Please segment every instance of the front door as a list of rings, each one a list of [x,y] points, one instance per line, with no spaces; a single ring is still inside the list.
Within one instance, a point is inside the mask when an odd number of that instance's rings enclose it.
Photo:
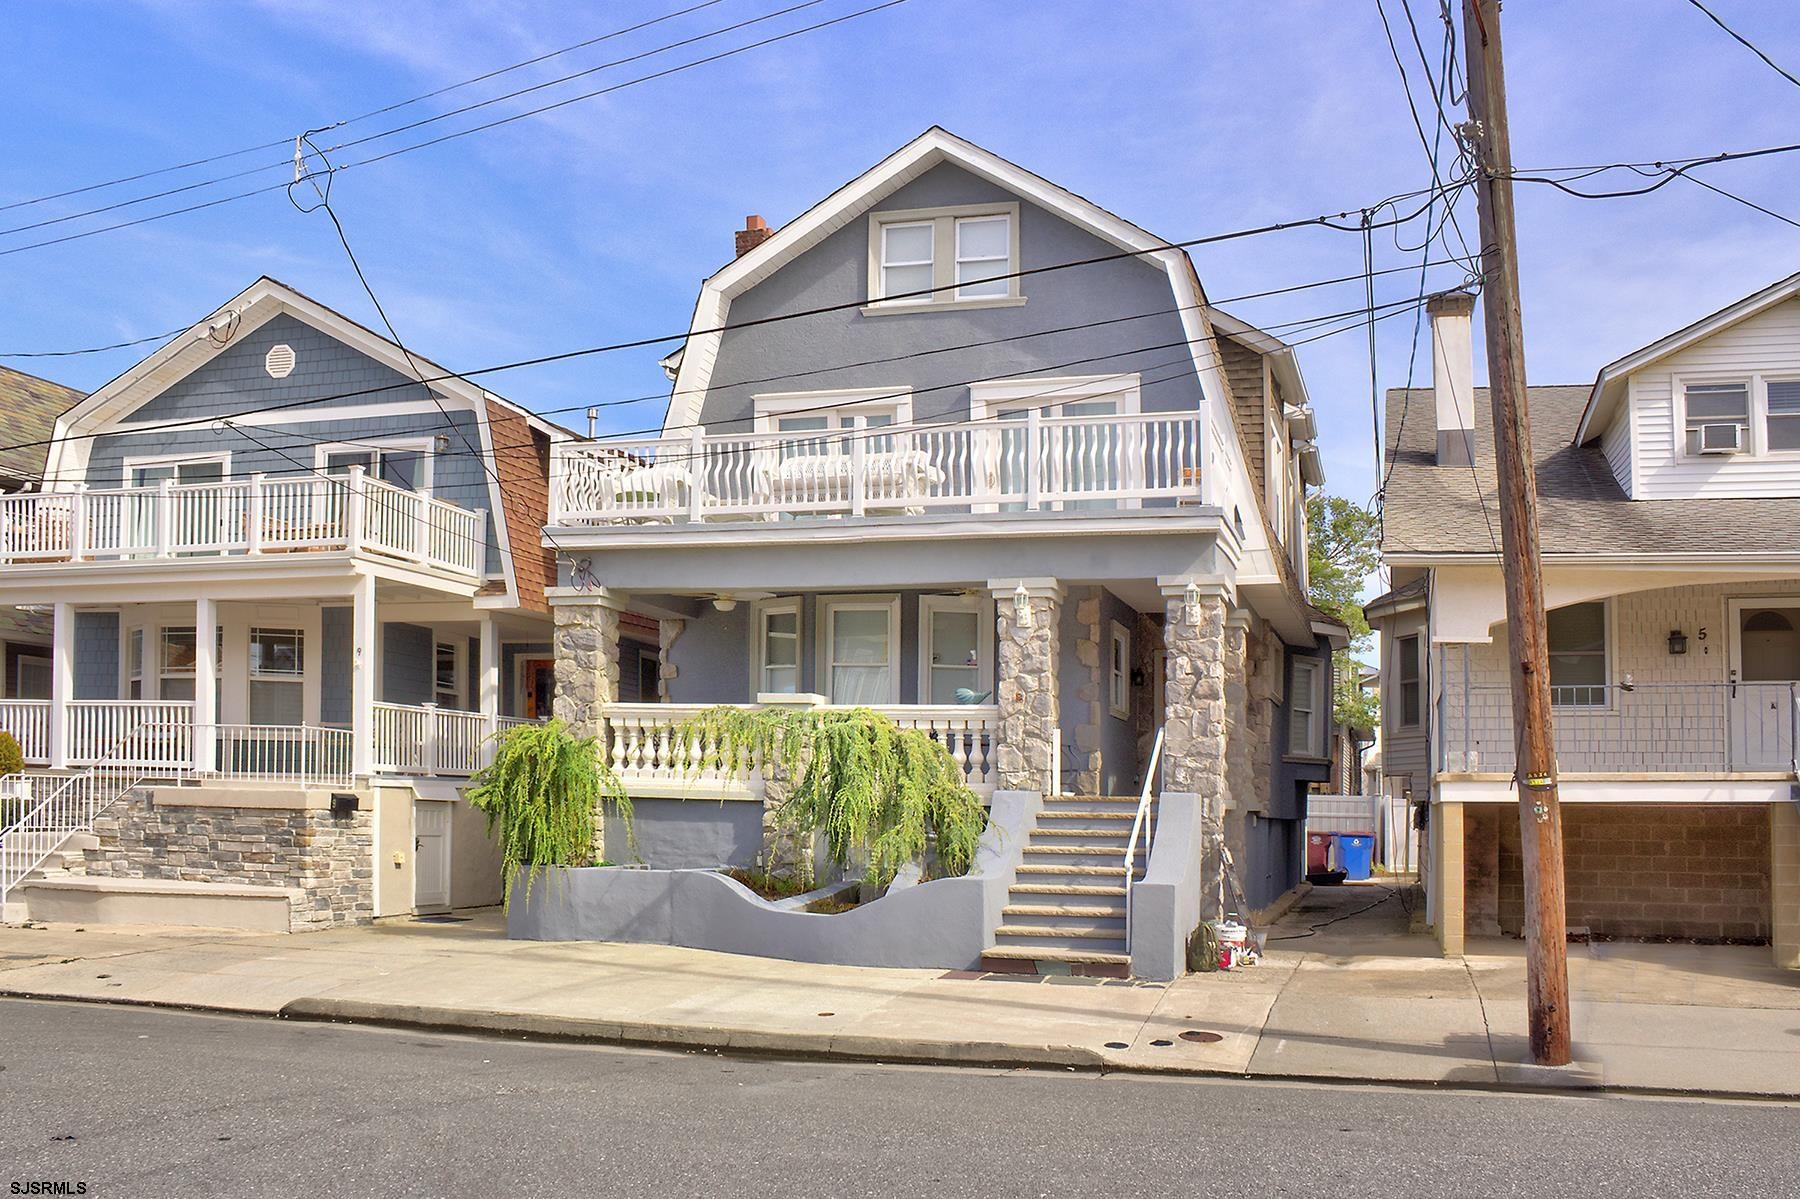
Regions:
[[[524,716],[530,719],[546,719],[551,715],[554,690],[554,659],[534,658],[524,660],[521,670],[522,682],[521,704]]]
[[[1791,770],[1794,758],[1795,687],[1800,681],[1800,600],[1784,599],[1730,601],[1731,656],[1727,706],[1732,770]]]
[[[447,908],[450,903],[449,866],[450,804],[436,801],[416,801],[414,815],[415,847],[415,888],[414,907],[418,910]]]

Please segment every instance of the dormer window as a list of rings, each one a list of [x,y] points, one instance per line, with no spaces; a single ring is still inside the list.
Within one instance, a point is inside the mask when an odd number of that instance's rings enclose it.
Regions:
[[[1743,453],[1750,450],[1750,389],[1747,381],[1709,384],[1689,384],[1684,388],[1686,453],[1691,456],[1723,452],[1734,446]],[[1730,430],[1736,428],[1735,439]]]
[[[1767,431],[1766,444],[1769,451],[1800,451],[1800,379],[1767,381]]]
[[[1019,208],[1017,204],[963,206],[875,213],[870,218],[870,303],[864,314],[1023,304],[1019,283]]]

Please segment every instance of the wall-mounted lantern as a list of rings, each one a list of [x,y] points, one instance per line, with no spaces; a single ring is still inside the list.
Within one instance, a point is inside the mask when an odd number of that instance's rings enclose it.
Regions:
[[[1202,619],[1201,594],[1197,584],[1190,581],[1186,586],[1183,593],[1185,623],[1198,625]]]
[[[1016,587],[1012,597],[1016,625],[1021,628],[1027,628],[1032,627],[1033,619],[1030,593],[1022,581]]]
[[[1668,636],[1668,648],[1671,655],[1678,656],[1687,654],[1688,639],[1685,633],[1678,629],[1670,632]]]

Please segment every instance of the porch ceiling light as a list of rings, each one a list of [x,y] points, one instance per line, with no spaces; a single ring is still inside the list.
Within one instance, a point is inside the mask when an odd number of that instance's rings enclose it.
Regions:
[[[1016,587],[1012,597],[1015,615],[1015,623],[1022,628],[1030,628],[1033,623],[1030,593],[1022,581]]]
[[[735,609],[739,602],[736,597],[722,594],[713,598],[712,604],[715,609],[722,613],[729,612]]]
[[[1669,653],[1676,656],[1685,655],[1687,651],[1687,636],[1680,629],[1670,631],[1668,638]]]

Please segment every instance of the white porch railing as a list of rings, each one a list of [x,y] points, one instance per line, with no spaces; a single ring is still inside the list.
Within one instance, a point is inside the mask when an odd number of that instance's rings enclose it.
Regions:
[[[611,767],[627,787],[644,794],[760,794],[763,787],[760,762],[733,773],[698,766],[713,757],[717,747],[699,738],[679,735],[675,726],[714,705],[652,704],[609,704],[606,711]],[[946,748],[971,787],[983,796],[992,792],[997,764],[995,741],[999,711],[994,705],[876,706],[903,728],[921,728]],[[848,710],[850,705],[825,705],[811,710]],[[733,705],[748,710],[757,705]]]
[[[0,730],[11,733],[19,743],[24,761],[29,764],[43,764],[49,761],[50,747],[51,705],[49,700],[10,699],[0,701]]]
[[[462,776],[472,775],[489,761],[493,752],[486,718],[482,713],[441,708],[431,705],[404,705],[382,702],[375,705],[374,768],[381,773]],[[499,731],[532,721],[516,718],[497,718]]]
[[[247,782],[276,780],[321,786],[350,787],[354,782],[351,730],[308,725],[288,726],[241,724],[198,725],[194,735],[214,737],[214,767],[205,777]]]
[[[364,476],[355,468],[346,476],[269,479],[257,474],[240,481],[46,493],[0,497],[0,562],[126,560],[351,550],[402,559],[464,575],[481,575],[486,562],[483,514]]]
[[[99,763],[150,770],[186,770],[193,762],[193,703],[184,701],[78,700],[66,704],[68,757],[70,765],[81,766]]]
[[[785,514],[865,515],[938,511],[983,512],[1199,501],[1207,447],[1200,413],[1147,413],[1122,416],[1041,417],[1035,408],[1019,418],[857,429],[833,433],[762,433],[709,435],[699,428],[690,436],[563,443],[552,463],[550,524],[767,518]]]

